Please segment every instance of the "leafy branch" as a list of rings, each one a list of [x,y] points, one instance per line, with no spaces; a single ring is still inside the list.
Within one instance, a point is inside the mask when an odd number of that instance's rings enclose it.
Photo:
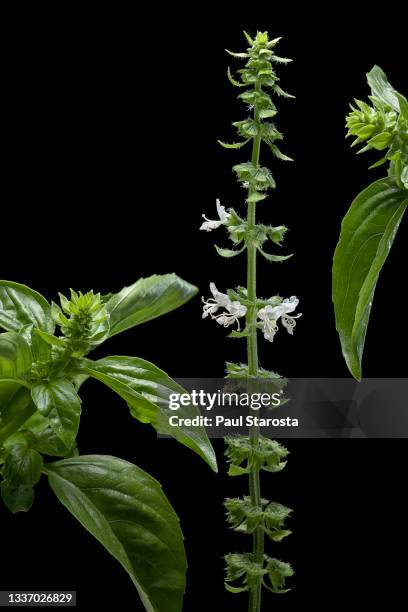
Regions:
[[[0,281],[0,326],[7,331],[0,334],[0,436],[1,498],[12,513],[29,511],[34,501],[35,486],[44,474],[58,499],[77,519],[119,562],[129,574],[146,609],[155,612],[180,612],[185,588],[186,558],[178,517],[155,479],[138,467],[115,457],[100,455],[79,456],[76,442],[82,409],[80,390],[88,378],[96,379],[121,397],[127,405],[131,416],[143,423],[149,423],[160,433],[171,435],[202,457],[213,469],[217,469],[214,452],[203,427],[170,427],[168,419],[169,396],[173,392],[185,392],[180,386],[155,365],[138,357],[112,356],[94,361],[88,356],[91,351],[114,335],[169,312],[185,303],[197,292],[196,288],[173,274],[141,279],[116,294],[104,296],[93,292],[84,293],[72,291],[69,298],[60,294],[60,304],[52,303],[27,286],[8,281]],[[183,416],[192,418],[198,414],[196,406],[191,404],[182,407]],[[57,461],[48,461],[47,457],[61,458]]]
[[[343,220],[338,244],[333,258],[332,293],[337,328],[345,361],[352,375],[359,381],[362,376],[362,360],[367,329],[375,290],[381,270],[386,261],[408,203],[408,100],[390,85],[384,72],[377,65],[366,75],[371,91],[369,103],[357,100],[346,119],[347,135],[355,137],[352,146],[365,145],[357,152],[382,151],[382,157],[373,164],[372,168],[388,163],[387,176],[371,184],[356,197]]]

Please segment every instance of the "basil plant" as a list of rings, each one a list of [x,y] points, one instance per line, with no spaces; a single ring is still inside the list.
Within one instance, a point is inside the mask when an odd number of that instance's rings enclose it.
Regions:
[[[216,462],[214,452],[204,429],[199,427],[170,427],[168,420],[168,400],[171,392],[183,392],[179,385],[156,366],[140,357],[114,356],[93,360],[88,356],[91,351],[114,335],[169,312],[185,303],[197,292],[196,288],[173,274],[143,278],[116,294],[106,295],[71,291],[70,298],[60,295],[60,305],[50,303],[40,294],[24,285],[0,280],[0,327],[7,331],[0,334],[0,439],[1,497],[6,507],[13,513],[29,511],[33,503],[35,486],[43,475],[58,499],[74,516],[118,561],[129,574],[147,611],[177,612],[181,610],[185,587],[186,557],[178,517],[155,479],[137,466],[115,457],[103,455],[79,455],[76,443],[81,414],[80,387],[89,378],[94,378],[124,399],[132,417],[155,428],[159,433],[171,435],[198,454],[216,471]],[[198,410],[192,405],[180,408],[186,417],[194,417]]]
[[[359,381],[362,375],[362,359],[367,328],[375,290],[380,273],[390,251],[400,223],[408,204],[408,100],[390,85],[384,72],[377,65],[366,75],[371,91],[368,102],[356,100],[356,107],[351,106],[351,111],[346,120],[348,135],[355,137],[352,146],[364,144],[359,153],[372,150],[381,152],[381,157],[370,168],[387,165],[387,176],[372,183],[357,196],[343,220],[339,241],[333,258],[333,300],[338,331],[345,360],[352,375]]]

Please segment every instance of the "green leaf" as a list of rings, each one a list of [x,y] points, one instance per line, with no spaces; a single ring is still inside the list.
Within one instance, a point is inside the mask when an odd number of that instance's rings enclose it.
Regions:
[[[95,455],[91,455],[62,460],[48,465],[45,469],[51,488],[60,501],[87,530],[112,554],[128,573],[138,591],[147,612],[181,612],[185,583],[186,561],[182,534],[177,516],[164,494],[159,483],[148,474],[136,466],[114,457]]]
[[[31,445],[32,448],[44,454],[56,457],[64,457],[69,456],[75,451],[75,446],[68,448],[65,445],[50,427],[47,427],[35,434],[35,438]]]
[[[176,415],[182,418],[192,419],[200,415],[198,409],[190,403],[186,406],[181,406],[177,411],[169,410],[169,403],[172,393],[181,394],[187,394],[184,389],[153,364],[137,357],[113,356],[98,361],[84,360],[81,371],[98,380],[109,387],[126,401],[133,416],[143,423],[150,423],[159,433],[171,436],[194,451],[206,461],[214,471],[218,470],[214,451],[208,439],[205,429],[197,425],[184,425],[172,426],[169,422],[169,416]]]
[[[9,281],[0,281],[0,326],[8,331],[20,331],[24,326],[32,324],[36,327],[50,333],[54,332],[54,325],[51,318],[51,313],[50,306],[46,299],[40,294],[25,285]]]
[[[41,414],[49,419],[50,426],[56,434],[68,448],[71,448],[74,444],[78,430],[81,412],[81,401],[72,383],[66,379],[60,378],[46,382],[40,382],[33,385],[32,390],[32,398],[34,403]]]
[[[333,281],[332,294],[336,319],[336,327],[340,337],[343,354],[350,372],[357,380],[361,380],[361,364],[368,321],[378,277],[390,250],[403,214],[408,204],[407,191],[398,189],[392,176],[376,181],[358,195],[352,204],[342,223],[340,238],[333,258]]]
[[[249,139],[247,139],[243,141],[238,143],[226,143],[220,140],[217,140],[218,143],[223,147],[227,149],[239,149],[241,148],[251,140]]]
[[[7,332],[0,334],[0,378],[17,378],[22,375],[30,369],[32,362],[31,349],[23,337],[14,332]]]
[[[274,262],[282,262],[292,257],[292,254],[287,256],[280,256],[267,253],[260,248],[258,248],[258,250],[263,256],[267,261]]]
[[[172,311],[185,303],[198,292],[197,288],[174,274],[165,275],[156,275],[146,278],[142,278],[132,285],[124,288],[118,293],[110,297],[106,304],[107,309],[110,315],[110,337],[123,331]]]
[[[4,414],[8,406],[18,390],[22,388],[21,385],[21,381],[17,380],[9,379],[0,379],[0,424],[3,419]]]
[[[32,405],[31,398],[30,389],[23,385],[22,381],[11,379],[0,379],[0,446],[4,444],[5,446],[18,427],[27,420],[35,409]]]
[[[37,451],[19,444],[13,447],[7,455],[5,461],[2,472],[4,478],[9,484],[14,486],[25,485],[34,486],[40,479],[43,465],[43,461],[41,455]]]
[[[219,255],[225,258],[231,258],[236,256],[240,254],[245,250],[246,246],[245,244],[241,249],[237,250],[233,250],[219,247],[215,244],[214,246],[216,250]]]
[[[385,104],[389,105],[396,111],[400,110],[398,99],[394,89],[388,81],[384,71],[379,66],[375,65],[367,75],[367,82],[371,89],[373,95],[375,96]]]
[[[399,103],[400,111],[400,112],[402,116],[405,120],[408,120],[408,102],[406,97],[396,91],[395,93]]]
[[[56,346],[60,348],[66,348],[67,346],[66,342],[61,338],[57,337],[53,335],[38,329],[36,329],[35,334],[41,338],[44,342],[51,346]]]
[[[19,512],[25,512],[30,509],[34,500],[34,493],[33,486],[40,480],[43,464],[42,456],[36,451],[21,444],[16,445],[11,448],[6,456],[2,472],[4,480],[1,485],[1,495],[4,503],[9,510],[14,513]]]
[[[372,147],[377,150],[382,150],[388,147],[391,142],[392,138],[392,134],[388,132],[382,132],[372,137],[368,142],[368,144]]]
[[[17,485],[19,486],[10,485],[7,481],[3,481],[0,486],[2,499],[6,507],[13,513],[29,511],[33,503],[35,495],[33,487],[28,485]]]

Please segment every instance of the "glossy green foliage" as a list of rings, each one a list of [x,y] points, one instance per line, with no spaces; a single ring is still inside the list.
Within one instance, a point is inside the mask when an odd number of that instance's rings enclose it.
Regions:
[[[150,423],[161,434],[172,436],[198,454],[216,471],[216,456],[201,427],[184,425],[176,427],[170,425],[168,407],[171,393],[185,394],[184,389],[153,364],[145,360],[135,357],[113,356],[93,362],[84,361],[81,370],[86,374],[100,381],[109,387],[126,401],[133,416],[143,423]],[[197,414],[197,408],[191,404],[186,406],[180,406],[177,413],[181,420],[186,419],[193,419]]]
[[[186,561],[181,530],[177,516],[164,495],[158,482],[143,470],[127,462],[111,456],[91,455],[66,459],[47,465],[46,472],[52,489],[60,501],[91,534],[113,555],[129,574],[147,611],[176,612],[181,611],[185,584]]]
[[[379,275],[391,248],[402,217],[408,205],[408,191],[399,189],[392,177],[377,180],[357,196],[343,220],[340,237],[333,260],[333,300],[336,317],[336,327],[340,337],[343,354],[350,371],[356,379],[361,380],[361,365],[368,322]]]
[[[41,454],[32,448],[28,448],[25,444],[15,444],[9,451],[6,456],[2,470],[2,474],[1,493],[3,501],[11,512],[29,511],[34,500],[34,486],[40,479],[43,466],[43,460]]]
[[[368,103],[357,100],[346,120],[349,134],[355,137],[353,145],[364,143],[364,147],[359,152],[374,150],[382,151],[384,156],[371,167],[379,166],[388,162],[388,177],[375,182],[361,192],[353,202],[343,221],[339,241],[333,259],[333,273],[332,292],[337,328],[345,361],[351,373],[357,380],[361,380],[364,345],[375,290],[381,270],[387,258],[408,202],[408,103],[405,97],[391,86],[385,74],[377,65],[366,75],[371,91]]]
[[[155,365],[136,357],[109,357],[93,362],[88,354],[112,335],[173,310],[193,296],[198,290],[172,274],[144,279],[114,295],[107,296],[71,291],[70,299],[60,294],[60,305],[48,303],[41,295],[25,286],[6,281],[0,281],[0,325],[8,331],[0,334],[0,439],[1,495],[4,503],[13,512],[29,511],[34,499],[34,488],[44,470],[58,498],[95,537],[113,554],[129,573],[147,610],[157,612],[180,612],[184,592],[186,563],[182,537],[177,517],[156,481],[137,467],[115,458],[102,456],[80,457],[76,446],[81,414],[80,386],[90,377],[100,381],[125,400],[133,417],[154,426],[157,431],[172,436],[202,457],[213,469],[217,469],[215,454],[203,427],[169,427],[169,397],[172,392],[183,393],[183,389]],[[194,417],[199,414],[197,408],[191,405],[183,408],[184,416]],[[57,463],[44,463],[43,455],[65,458]]]
[[[91,292],[84,294],[71,291],[71,300],[60,295],[61,307],[53,303],[48,309],[44,308],[43,330],[36,327],[38,314],[33,305],[36,292],[29,293],[25,286],[19,291],[17,283],[2,283],[3,292],[10,294],[12,290],[19,296],[20,302],[14,297],[16,312],[35,313],[29,325],[27,316],[19,333],[9,332],[0,335],[0,374],[2,378],[13,379],[17,383],[28,385],[32,390],[32,399],[39,413],[46,418],[46,422],[67,448],[72,448],[79,427],[80,401],[77,392],[79,384],[89,376],[97,378],[109,386],[128,402],[133,416],[144,422],[152,424],[159,432],[171,435],[200,454],[212,467],[216,470],[215,456],[204,429],[200,427],[177,428],[168,426],[168,397],[172,389],[181,392],[179,387],[157,367],[137,358],[115,357],[108,361],[93,362],[84,358],[91,350],[109,337],[131,326],[168,312],[196,293],[196,288],[173,275],[143,279],[107,299]],[[195,406],[186,407],[187,416],[193,417],[199,414]],[[54,335],[44,329],[54,329],[56,324],[60,329],[60,335]],[[40,296],[38,310],[46,301]],[[115,331],[111,334],[111,317]],[[163,387],[168,395],[163,397]]]
[[[35,291],[24,285],[8,281],[0,281],[0,328],[10,331],[20,331],[24,326],[33,324],[38,328],[51,333],[55,330],[50,314],[50,305],[44,297]]]
[[[118,293],[105,298],[107,310],[109,314],[110,322],[109,336],[115,335],[140,324],[146,322],[170,312],[186,303],[198,290],[193,286],[174,274],[165,275],[156,275],[146,278],[142,278],[132,285],[124,288]]]
[[[14,332],[7,332],[0,335],[0,379],[11,378],[18,378],[26,373],[30,369],[32,362],[31,350],[28,344],[23,337]]]

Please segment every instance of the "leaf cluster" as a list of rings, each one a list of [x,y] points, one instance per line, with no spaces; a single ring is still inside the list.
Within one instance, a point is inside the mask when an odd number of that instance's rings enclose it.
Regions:
[[[114,457],[100,455],[79,456],[76,442],[82,410],[81,387],[89,377],[105,385],[125,401],[133,418],[152,425],[158,432],[171,435],[198,454],[216,471],[215,454],[203,427],[170,427],[168,417],[169,396],[173,392],[184,393],[184,389],[155,365],[138,357],[111,356],[93,361],[88,355],[95,347],[114,335],[169,312],[183,304],[197,292],[196,288],[173,274],[141,279],[117,293],[104,296],[93,292],[83,293],[71,290],[70,299],[60,294],[60,305],[50,303],[41,295],[27,286],[9,281],[0,281],[0,326],[7,331],[0,334],[0,434],[1,498],[11,512],[29,511],[34,501],[34,487],[44,473],[57,497],[89,532],[93,534],[129,573],[147,610],[166,612],[180,612],[184,590],[186,565],[184,546],[177,516],[155,480],[137,467]],[[180,409],[180,415],[191,418],[199,414],[197,408],[191,404]],[[49,456],[63,460],[49,462]]]
[[[370,104],[356,99],[356,107],[351,106],[351,112],[346,119],[346,125],[348,129],[347,136],[355,136],[352,146],[366,142],[365,146],[358,151],[360,153],[371,150],[385,151],[384,156],[370,167],[373,168],[389,162],[389,174],[395,176],[398,186],[402,188],[408,189],[408,102],[405,96],[396,91],[389,83],[385,74],[377,65],[367,75],[368,84],[371,88]]]

